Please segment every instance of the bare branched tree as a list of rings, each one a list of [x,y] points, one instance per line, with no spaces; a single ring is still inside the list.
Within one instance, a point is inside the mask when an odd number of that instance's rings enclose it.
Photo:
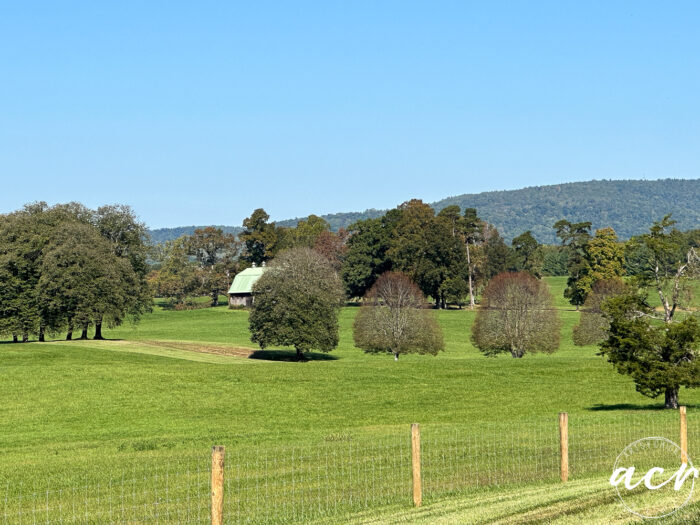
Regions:
[[[355,345],[369,353],[379,353],[386,352],[394,355],[396,361],[401,354],[413,353],[436,355],[444,346],[442,331],[436,319],[434,311],[425,308],[426,304],[425,298],[419,288],[404,274],[392,272],[383,273],[365,297],[365,302],[356,317],[353,329]]]
[[[492,279],[484,290],[482,306],[479,310],[472,328],[472,341],[485,355],[492,356],[509,351],[514,358],[521,358],[527,352],[533,353],[538,352],[552,353],[558,349],[560,325],[552,303],[552,297],[546,284],[525,272],[499,274]]]

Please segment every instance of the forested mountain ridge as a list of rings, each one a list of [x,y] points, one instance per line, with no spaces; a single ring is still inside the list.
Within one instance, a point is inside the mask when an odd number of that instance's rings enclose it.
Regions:
[[[208,226],[185,226],[170,228],[162,228],[150,230],[148,231],[152,243],[157,244],[176,239],[184,235],[192,235],[196,229],[204,228]],[[240,226],[232,226],[214,225],[214,227],[222,229],[224,233],[228,233],[237,235],[244,229]]]
[[[700,179],[665,179],[652,181],[640,180],[598,180],[543,186],[536,186],[515,190],[493,191],[476,194],[464,194],[447,198],[431,204],[437,211],[454,203],[462,208],[471,207],[476,208],[480,217],[495,225],[508,241],[528,229],[542,243],[557,243],[552,225],[558,220],[565,219],[572,222],[591,221],[594,229],[607,226],[613,227],[622,240],[647,231],[650,224],[670,212],[681,230],[700,228]],[[321,216],[331,224],[333,230],[348,226],[357,220],[384,215],[385,210],[368,209],[363,212],[336,213]],[[194,231],[194,227],[153,230],[152,240],[159,243]],[[276,222],[282,226],[294,226],[300,218]],[[236,234],[241,228],[231,227],[226,230]]]

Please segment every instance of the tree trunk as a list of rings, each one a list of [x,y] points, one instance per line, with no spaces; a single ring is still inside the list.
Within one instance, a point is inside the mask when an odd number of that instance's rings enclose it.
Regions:
[[[475,299],[473,289],[472,273],[473,273],[471,265],[469,245],[469,241],[466,244],[467,255],[468,269],[468,283],[470,299],[470,309],[474,310],[475,304]]]
[[[102,335],[102,321],[100,320],[95,323],[95,332],[94,339],[97,340],[103,340],[104,338]]]
[[[17,334],[13,334],[13,343],[17,343],[18,342],[18,338]]]
[[[217,290],[213,290],[211,294],[211,299],[212,301],[211,306],[214,307],[218,306],[218,299],[219,293],[218,288]]]
[[[298,348],[295,348],[297,356],[297,360],[299,361],[303,361],[307,359],[306,358],[303,351]]]
[[[40,342],[45,342],[45,328],[42,324],[39,329],[38,340]]]
[[[88,326],[87,324],[83,327],[80,339],[83,340],[87,340],[88,338]]]
[[[23,332],[22,337],[22,342],[24,343],[28,342],[29,338],[28,332]]]
[[[665,408],[670,409],[678,409],[678,401],[679,387],[674,388],[667,388],[665,391]]]
[[[68,333],[67,331],[66,339],[67,341],[71,341],[72,339],[72,329],[69,329]]]
[[[399,360],[399,353],[396,353],[395,351],[394,356],[394,360],[397,361]]]

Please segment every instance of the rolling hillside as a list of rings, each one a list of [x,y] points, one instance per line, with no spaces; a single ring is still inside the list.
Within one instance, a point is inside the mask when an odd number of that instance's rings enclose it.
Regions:
[[[568,183],[556,185],[527,187],[519,190],[498,191],[452,196],[432,204],[436,210],[455,204],[462,208],[473,207],[478,210],[479,215],[495,225],[507,240],[530,229],[540,242],[555,244],[556,240],[552,226],[558,220],[564,218],[573,222],[592,221],[594,229],[611,225],[622,239],[644,232],[653,220],[657,220],[667,213],[672,213],[680,229],[700,228],[700,179],[666,179],[653,181],[637,180],[608,180]],[[362,212],[336,213],[323,216],[334,230],[348,226],[358,220],[382,215],[384,210],[369,209]],[[191,227],[153,230],[152,235],[154,242],[161,242],[195,230]],[[294,226],[299,218],[277,222],[283,226]],[[230,231],[237,232],[240,228],[230,227]]]

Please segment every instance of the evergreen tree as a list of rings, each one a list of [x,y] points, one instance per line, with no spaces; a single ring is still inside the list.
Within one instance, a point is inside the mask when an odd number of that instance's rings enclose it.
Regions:
[[[659,324],[652,321],[654,313],[645,300],[636,295],[629,294],[609,299],[602,307],[610,324],[607,340],[602,343],[600,352],[616,369],[620,374],[629,375],[633,378],[637,391],[646,396],[654,398],[665,394],[665,408],[678,408],[679,387],[694,388],[700,386],[700,325],[695,317],[690,316],[682,321]]]
[[[562,246],[566,247],[567,253],[567,267],[568,275],[567,286],[563,294],[577,310],[584,303],[588,290],[586,286],[592,283],[580,283],[588,269],[588,263],[586,249],[587,244],[590,238],[591,222],[572,223],[566,220],[561,220],[554,224],[557,237],[561,239]]]

